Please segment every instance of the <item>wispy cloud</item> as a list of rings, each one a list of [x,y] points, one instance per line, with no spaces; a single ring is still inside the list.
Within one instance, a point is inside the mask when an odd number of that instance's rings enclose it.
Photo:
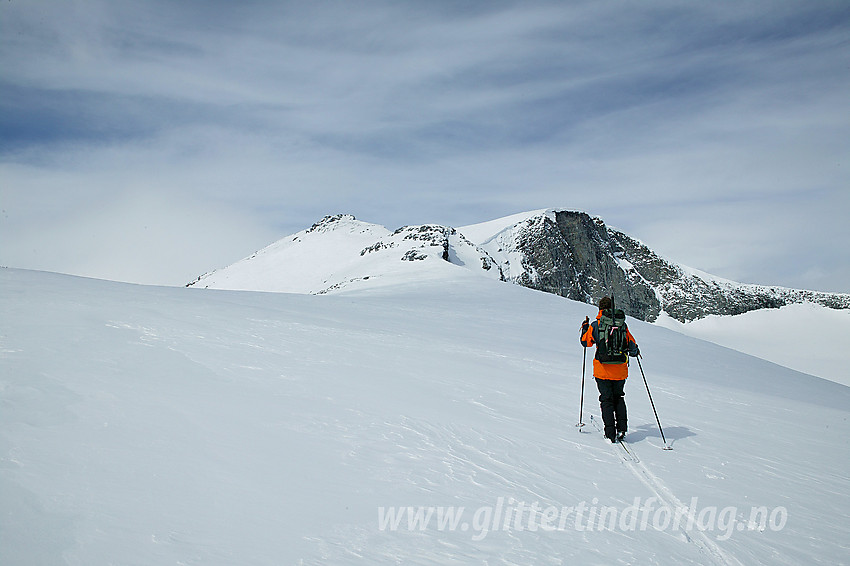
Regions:
[[[4,211],[0,263],[112,276],[119,259],[109,227],[144,217],[160,218],[169,239],[148,238],[137,280],[176,283],[232,259],[234,246],[245,254],[328,213],[343,211],[389,226],[429,221],[460,225],[528,209],[565,205],[599,214],[682,262],[742,280],[848,291],[850,253],[821,243],[850,240],[845,222],[821,222],[850,212],[848,173],[850,72],[846,62],[850,9],[839,3],[687,3],[662,0],[647,3],[551,2],[304,3],[296,2],[9,2],[0,8],[0,195]],[[792,238],[787,223],[819,228],[819,238]],[[181,236],[176,216],[206,210]],[[182,271],[156,256],[186,257]],[[101,238],[79,238],[100,225]]]

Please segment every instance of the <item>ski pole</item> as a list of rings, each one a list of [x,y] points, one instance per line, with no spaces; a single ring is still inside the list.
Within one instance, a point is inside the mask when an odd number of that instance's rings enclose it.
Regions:
[[[672,450],[672,447],[668,446],[663,431],[650,391],[648,385],[642,366],[640,362],[640,355],[638,355],[636,359],[637,359],[638,363],[649,398],[659,429],[662,439],[664,443],[664,450]]]
[[[586,355],[587,350],[587,346],[584,346],[584,350],[582,370],[581,392],[580,407],[580,414],[579,421],[575,426],[580,428],[586,425],[583,422],[583,404],[585,381]],[[585,323],[589,323],[589,317],[586,317]]]

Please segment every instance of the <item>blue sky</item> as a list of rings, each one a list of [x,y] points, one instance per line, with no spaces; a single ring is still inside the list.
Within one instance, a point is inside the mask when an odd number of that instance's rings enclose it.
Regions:
[[[206,271],[226,265],[329,214],[344,212],[389,227],[430,222],[459,226],[538,208],[567,207],[598,215],[676,261],[739,281],[850,292],[850,95],[850,4],[843,2],[238,2],[13,1],[0,3],[0,264],[156,284],[182,284]]]

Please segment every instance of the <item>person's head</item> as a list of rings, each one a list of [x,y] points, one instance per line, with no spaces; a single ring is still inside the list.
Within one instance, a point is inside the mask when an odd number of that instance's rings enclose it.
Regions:
[[[599,300],[598,305],[600,310],[608,310],[612,308],[612,301],[610,297],[606,296],[604,296]]]

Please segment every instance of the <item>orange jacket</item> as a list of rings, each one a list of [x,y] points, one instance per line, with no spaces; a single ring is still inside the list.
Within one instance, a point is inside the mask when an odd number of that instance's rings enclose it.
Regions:
[[[628,361],[621,363],[603,363],[594,357],[593,364],[593,375],[595,378],[608,380],[625,380],[628,376]],[[598,343],[598,324],[602,314],[600,309],[595,321],[592,322],[587,331],[580,338],[582,345],[588,347]],[[627,336],[629,344],[630,355],[636,355],[638,351],[637,345],[635,340],[627,328]]]

